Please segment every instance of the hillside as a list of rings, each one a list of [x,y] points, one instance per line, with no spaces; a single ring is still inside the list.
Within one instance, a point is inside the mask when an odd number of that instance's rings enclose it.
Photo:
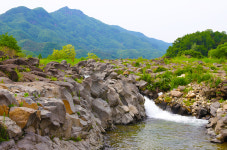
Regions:
[[[101,58],[107,58],[111,59],[120,58],[137,58],[141,56],[145,58],[153,58],[162,56],[166,51],[170,44],[156,39],[147,37],[141,33],[126,30],[118,26],[107,25],[96,19],[89,17],[79,10],[71,9],[67,7],[62,8],[54,12],[49,13],[42,8],[31,9],[24,7],[18,7],[10,10],[0,16],[0,34],[3,34],[7,32],[12,35],[17,39],[18,43],[23,49],[31,51],[37,54],[41,53],[45,57],[50,54],[51,54],[53,49],[58,49],[67,44],[71,44],[75,46],[77,53],[77,57],[86,57],[87,52],[93,52]]]
[[[223,47],[224,46],[225,47],[224,43],[227,42],[227,35],[224,31],[222,32],[215,31],[217,32],[215,32],[210,29],[200,32],[199,31],[194,33],[188,34],[175,40],[172,46],[170,46],[167,50],[166,56],[173,57],[179,56],[182,55],[189,55],[193,56],[198,57],[204,56],[207,57],[210,50],[215,49],[219,46]],[[221,52],[224,57],[227,57],[227,53],[223,52]],[[215,53],[215,57],[220,58],[220,56],[216,56],[216,54]],[[220,50],[216,50],[217,52],[218,54]]]

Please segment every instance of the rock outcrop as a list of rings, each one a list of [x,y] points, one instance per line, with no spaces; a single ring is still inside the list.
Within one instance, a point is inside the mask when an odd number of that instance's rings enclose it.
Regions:
[[[138,87],[143,88],[145,83],[142,82],[138,83],[135,78],[129,75],[128,77],[116,74],[112,64],[106,63],[101,63],[94,60],[82,61],[72,68],[65,60],[61,63],[51,62],[44,67],[44,72],[38,68],[39,64],[38,59],[27,59],[29,60],[19,59],[6,60],[0,68],[1,72],[9,71],[13,73],[1,78],[0,89],[0,121],[1,129],[7,133],[9,140],[0,144],[0,149],[55,149],[69,149],[99,149],[104,145],[103,133],[107,130],[112,130],[116,124],[128,124],[137,122],[145,118],[144,99],[140,93]],[[28,81],[26,82],[13,82],[18,80],[17,71],[18,67],[23,71],[30,67],[30,71],[22,72],[24,79],[19,81]],[[50,81],[51,77],[57,78],[57,81]],[[11,65],[7,71],[7,65]]]

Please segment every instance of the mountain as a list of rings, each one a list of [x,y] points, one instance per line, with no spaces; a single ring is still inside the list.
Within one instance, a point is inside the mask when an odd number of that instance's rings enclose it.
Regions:
[[[9,33],[7,34],[12,35],[17,39],[18,43],[23,49],[31,51],[37,54],[41,53],[45,57],[52,53],[53,49],[60,49],[67,44],[71,44],[75,46],[77,57],[86,57],[88,52],[94,53],[101,58],[115,59],[116,58],[137,58],[141,56],[144,58],[154,58],[159,57],[165,54],[166,50],[171,44],[153,38],[149,38],[138,32],[129,31],[118,26],[108,25],[98,20],[84,14],[82,11],[65,7],[51,13],[49,13],[42,8],[31,9],[21,6],[10,10],[5,13],[0,15],[0,34]]]

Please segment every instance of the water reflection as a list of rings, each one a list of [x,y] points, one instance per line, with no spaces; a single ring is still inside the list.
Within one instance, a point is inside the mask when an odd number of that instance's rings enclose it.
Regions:
[[[176,150],[180,149],[187,150],[216,150],[223,150],[227,149],[227,144],[214,144],[209,142],[209,137],[206,133],[204,126],[200,126],[188,125],[181,123],[172,122],[168,121],[153,119],[149,119],[139,124],[126,126],[122,125],[117,126],[117,130],[108,132],[106,136],[106,143],[112,147],[110,148],[104,148],[107,150],[112,149],[110,150],[121,149],[151,150],[153,149],[157,150],[161,149]]]

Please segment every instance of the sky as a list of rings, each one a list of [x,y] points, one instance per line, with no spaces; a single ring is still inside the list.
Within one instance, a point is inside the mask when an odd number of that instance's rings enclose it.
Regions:
[[[171,43],[178,38],[190,33],[198,31],[203,31],[207,29],[211,29],[214,31],[227,31],[227,0],[1,0],[0,10],[0,14],[4,13],[8,10],[15,7],[21,6],[25,6],[31,9],[39,7],[43,7],[46,11],[51,12],[55,11],[63,7],[67,6],[71,9],[76,9],[80,10],[85,14],[89,16],[99,20],[107,24],[112,25],[117,25],[128,30],[140,32],[144,34],[149,37],[158,39],[167,42]]]

